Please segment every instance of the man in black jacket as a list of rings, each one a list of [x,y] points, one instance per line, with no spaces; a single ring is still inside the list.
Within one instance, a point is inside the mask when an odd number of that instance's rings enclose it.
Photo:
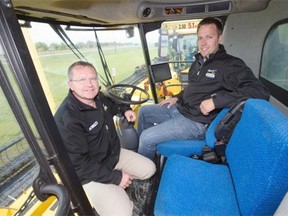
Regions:
[[[205,18],[199,23],[197,31],[199,53],[195,55],[195,60],[191,66],[188,77],[188,86],[177,95],[169,99],[160,102],[159,105],[144,106],[139,110],[138,127],[138,132],[140,136],[140,140],[138,152],[147,157],[153,159],[155,155],[157,144],[165,141],[174,140],[199,139],[204,138],[207,128],[211,122],[224,107],[229,107],[240,98],[259,98],[268,100],[270,95],[269,91],[265,87],[254,75],[250,68],[240,59],[226,53],[224,46],[220,44],[222,39],[223,27],[220,20],[213,18]]]
[[[131,110],[129,106],[116,104],[100,92],[96,69],[89,63],[81,61],[72,64],[68,70],[68,83],[70,90],[67,96],[57,111],[55,117],[56,122],[73,165],[86,193],[97,212],[101,215],[132,215],[133,205],[125,191],[135,178],[143,180],[151,177],[154,173],[156,169],[154,163],[150,160],[137,153],[121,148],[119,139],[114,125],[113,116],[120,112],[126,117],[128,121],[136,121],[136,116],[135,112]]]

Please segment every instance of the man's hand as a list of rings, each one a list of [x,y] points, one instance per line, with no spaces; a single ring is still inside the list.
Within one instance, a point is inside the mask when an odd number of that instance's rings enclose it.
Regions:
[[[168,103],[167,107],[168,109],[175,104],[176,104],[176,103],[178,99],[177,97],[173,97],[168,99],[167,99],[160,102],[159,105],[162,106],[163,106],[163,105]]]
[[[125,115],[126,118],[128,122],[134,122],[136,119],[136,113],[135,112],[131,110],[127,110],[124,115]]]
[[[124,189],[128,188],[132,182],[133,181],[133,177],[123,171],[122,172],[122,178],[120,184],[118,185]]]
[[[200,110],[203,114],[204,115],[209,115],[210,112],[215,109],[215,106],[212,98],[208,99],[207,99],[201,102],[200,106]]]

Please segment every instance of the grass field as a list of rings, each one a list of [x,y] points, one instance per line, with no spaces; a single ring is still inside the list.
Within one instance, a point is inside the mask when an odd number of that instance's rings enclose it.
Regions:
[[[78,60],[76,56],[70,53],[68,54],[63,54],[40,55],[40,59],[51,91],[57,107],[66,95],[68,90],[67,83],[67,69],[71,63]],[[105,58],[110,70],[115,67],[116,71],[116,82],[122,80],[130,75],[135,71],[135,67],[139,65],[144,65],[144,60],[143,55],[141,47],[136,47],[133,49],[124,47],[116,51],[112,48],[105,50]],[[93,64],[101,75],[104,76],[104,73],[102,68],[102,64],[99,57],[98,52],[95,48],[94,50],[86,50],[82,52],[87,60]]]
[[[56,106],[57,108],[68,93],[67,80],[67,69],[72,62],[79,60],[72,52],[65,51],[67,52],[63,52],[51,53],[53,52],[39,54],[39,57]],[[125,46],[120,47],[108,47],[103,50],[109,69],[116,68],[116,78],[115,76],[116,83],[120,81],[134,73],[136,66],[143,65],[144,61],[142,48],[138,46],[133,46],[133,48]],[[0,148],[13,140],[22,133],[20,128],[10,108],[2,91],[0,91],[0,101],[1,105],[0,110],[1,111],[0,118]],[[97,49],[91,49],[87,50],[81,50],[86,59],[93,64],[101,75],[103,75],[103,71],[102,66]],[[157,56],[157,47],[152,52],[152,56]],[[15,88],[18,95],[20,95],[19,90]],[[15,87],[16,84],[11,83]],[[24,112],[26,108],[23,106]]]

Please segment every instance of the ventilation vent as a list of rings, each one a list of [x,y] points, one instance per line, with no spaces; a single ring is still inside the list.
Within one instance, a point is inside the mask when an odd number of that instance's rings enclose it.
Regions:
[[[231,1],[227,1],[223,2],[218,2],[206,4],[198,4],[192,3],[180,4],[182,3],[167,4],[147,2],[143,2],[139,8],[138,11],[138,17],[146,19],[151,18],[172,17],[190,15],[202,13],[203,14],[215,13],[216,12],[218,14],[230,12],[232,8],[232,4]]]
[[[209,4],[208,7],[208,12],[212,12],[225,11],[229,11],[230,9],[230,2],[222,2],[220,3]]]
[[[205,5],[196,5],[194,6],[190,6],[186,7],[186,14],[202,13],[205,13]]]

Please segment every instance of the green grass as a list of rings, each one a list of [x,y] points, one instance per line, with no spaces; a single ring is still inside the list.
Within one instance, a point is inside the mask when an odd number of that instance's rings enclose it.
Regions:
[[[9,142],[17,137],[22,133],[18,123],[17,123],[16,119],[11,110],[7,100],[3,93],[1,87],[0,92],[0,147],[7,144]],[[12,86],[16,86],[14,88],[15,94],[20,97],[19,98],[20,103],[24,103],[19,89],[11,73],[11,71],[7,63],[4,59],[4,56],[0,56],[5,71],[9,72],[6,74],[11,83]]]
[[[67,83],[67,69],[72,62],[79,60],[72,54],[59,54],[55,59],[55,55],[40,55],[40,60],[48,82],[51,91],[57,108],[61,102],[67,94],[68,90]],[[106,62],[108,65],[110,70],[115,67],[116,71],[116,75],[115,79],[117,83],[130,75],[134,73],[136,66],[144,64],[144,60],[142,51],[141,47],[136,47],[132,49],[130,48],[124,47],[122,48],[117,48],[115,53],[115,50],[111,48],[103,51],[105,55]],[[102,64],[99,57],[97,49],[89,50],[82,51],[88,61],[92,63],[96,68],[99,73],[104,77],[104,72],[102,68]]]

